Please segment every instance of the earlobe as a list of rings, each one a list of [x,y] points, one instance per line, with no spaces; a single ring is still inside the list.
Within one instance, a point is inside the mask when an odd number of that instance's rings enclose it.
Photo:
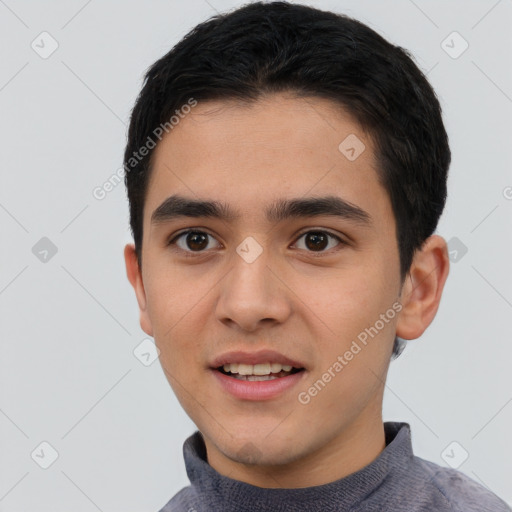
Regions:
[[[449,271],[449,259],[446,241],[440,235],[432,235],[426,240],[421,248],[415,254],[403,287],[400,300],[403,306],[397,322],[396,335],[401,338],[410,340],[420,337],[433,320],[438,310],[443,290]]]
[[[144,332],[150,336],[153,336],[153,332],[150,319],[148,314],[146,296],[141,271],[138,264],[136,252],[134,244],[127,244],[124,249],[124,254],[127,276],[129,281],[134,289],[140,312],[140,325]]]

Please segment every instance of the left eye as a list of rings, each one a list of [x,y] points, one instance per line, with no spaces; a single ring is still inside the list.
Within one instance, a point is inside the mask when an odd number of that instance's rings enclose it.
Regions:
[[[318,230],[320,231],[308,231],[300,235],[297,240],[299,240],[305,236],[305,244],[308,249],[314,249],[308,252],[326,252],[324,250],[328,244],[328,238],[330,238],[337,241],[339,245],[344,243],[341,238],[329,232]]]
[[[209,244],[208,236],[215,240],[213,236],[206,232],[194,230],[189,230],[179,234],[170,241],[167,245],[176,245],[182,250],[189,253],[200,253],[207,249]],[[333,240],[338,243],[333,246],[346,244],[341,238],[329,232],[320,230],[310,230],[300,235],[297,239],[296,243],[304,237],[305,249],[309,252],[318,252],[323,253],[329,244],[329,239]],[[185,236],[184,246],[178,242]]]

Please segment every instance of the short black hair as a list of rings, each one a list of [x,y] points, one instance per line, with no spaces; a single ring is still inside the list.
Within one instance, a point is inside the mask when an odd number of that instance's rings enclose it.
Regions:
[[[374,144],[380,182],[388,192],[395,217],[402,283],[407,275],[415,252],[434,231],[445,205],[447,190],[447,174],[451,159],[447,133],[443,124],[441,107],[433,89],[407,50],[392,44],[366,25],[346,15],[281,1],[250,3],[228,13],[216,15],[195,27],[165,55],[150,66],[145,75],[143,86],[132,111],[124,157],[125,182],[129,201],[131,229],[139,265],[142,264],[143,214],[153,150],[164,131],[169,132],[178,118],[196,102],[212,100],[236,100],[250,104],[270,94],[284,92],[304,97],[329,99],[343,107],[370,136]],[[392,357],[397,357],[403,348],[403,341],[396,337]]]

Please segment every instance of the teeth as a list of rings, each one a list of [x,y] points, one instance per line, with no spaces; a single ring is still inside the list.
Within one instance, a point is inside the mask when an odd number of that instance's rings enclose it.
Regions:
[[[240,365],[232,363],[234,364],[228,364],[223,366],[224,371],[228,372],[230,371],[233,373],[238,373],[238,368],[239,366]]]
[[[273,363],[269,366],[271,366],[271,372],[274,373],[278,373],[280,370],[281,365],[276,363]]]
[[[234,377],[240,380],[255,381],[265,381],[272,380],[280,378],[272,375],[264,375],[260,376],[256,375],[237,375]]]
[[[243,375],[249,375],[253,374],[253,366],[251,365],[242,364],[238,364],[238,374]]]
[[[240,364],[232,363],[230,364],[225,364],[223,368],[225,372],[229,372],[234,374],[247,375],[262,376],[269,375],[272,373],[278,373],[282,371],[288,372],[292,370],[293,367],[289,365],[282,365],[278,363],[262,363],[254,365]]]

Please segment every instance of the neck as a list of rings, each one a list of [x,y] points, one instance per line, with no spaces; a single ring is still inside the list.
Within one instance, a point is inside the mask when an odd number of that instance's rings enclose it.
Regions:
[[[301,488],[321,485],[338,480],[363,468],[376,459],[386,446],[384,428],[382,420],[381,409],[368,418],[360,417],[344,429],[334,438],[319,448],[298,459],[283,465],[271,465],[273,466],[243,464],[226,457],[210,440],[203,436],[205,441],[208,457],[208,463],[220,474],[258,487],[269,488]]]

